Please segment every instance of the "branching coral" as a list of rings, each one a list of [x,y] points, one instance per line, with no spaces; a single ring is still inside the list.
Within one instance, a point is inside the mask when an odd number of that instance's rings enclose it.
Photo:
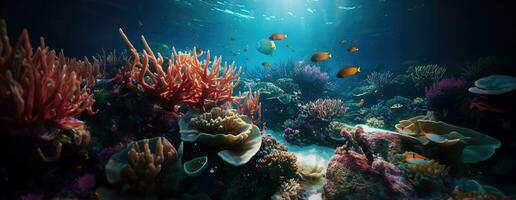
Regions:
[[[261,134],[257,126],[251,123],[245,116],[241,116],[232,110],[225,110],[217,107],[206,113],[195,115],[191,112],[187,113],[179,122],[181,137],[182,141],[193,142],[197,142],[217,148],[222,149],[218,154],[222,159],[232,165],[239,166],[248,162],[259,150],[262,143]]]
[[[334,118],[340,117],[344,115],[346,111],[344,104],[341,100],[337,99],[319,99],[314,102],[311,102],[306,105],[305,104],[304,112],[308,114],[309,117],[327,122],[331,122]]]
[[[12,47],[9,42],[6,34],[5,21],[0,23],[1,37],[0,78],[0,102],[5,106],[0,113],[0,124],[18,129],[30,129],[29,134],[37,136],[44,140],[54,139],[57,135],[44,130],[50,128],[71,129],[81,126],[83,122],[73,118],[85,111],[89,114],[93,114],[92,107],[94,100],[89,88],[94,84],[94,72],[98,66],[98,62],[90,63],[87,59],[84,61],[66,58],[62,52],[58,54],[46,46],[43,38],[40,39],[40,44],[34,53],[29,39],[28,32],[24,29],[16,45]]]
[[[179,52],[173,49],[165,72],[163,67],[165,61],[159,52],[156,56],[142,35],[141,39],[145,49],[139,54],[135,48],[121,29],[119,31],[130,52],[134,58],[126,67],[126,73],[132,78],[134,83],[128,84],[134,88],[139,88],[145,92],[160,98],[162,106],[169,111],[175,111],[176,107],[182,104],[186,104],[203,112],[205,111],[207,105],[221,105],[233,100],[232,93],[239,81],[241,68],[237,69],[234,63],[228,66],[226,62],[223,67],[221,57],[215,57],[213,61],[210,60],[210,52],[208,51],[204,61],[200,61],[199,57],[203,55],[197,55],[195,47],[191,53]]]
[[[259,102],[260,96],[261,95],[257,92],[253,93],[254,92],[250,91],[248,93],[243,96],[238,95],[242,97],[242,100],[240,101],[236,99],[232,103],[236,105],[238,113],[241,115],[246,115],[254,124],[258,124],[260,122],[262,115],[261,103]]]
[[[102,49],[102,53],[95,56],[94,55],[94,60],[98,60],[101,73],[100,75],[104,78],[114,78],[116,73],[117,73],[123,69],[123,68],[129,60],[129,57],[126,51],[123,51],[119,53],[118,54],[116,50],[111,51],[107,53],[104,49]]]
[[[371,85],[373,85],[375,88],[380,89],[389,84],[393,82],[392,81],[393,73],[389,71],[385,72],[372,72],[371,74],[367,75],[366,81]]]
[[[413,72],[409,74],[411,75],[410,76],[415,83],[418,84],[427,85],[433,82],[440,80],[444,75],[446,71],[446,69],[436,64],[432,64],[428,65],[424,65],[415,67]]]
[[[113,155],[106,166],[106,176],[109,183],[122,186],[122,191],[133,190],[148,192],[157,189],[157,178],[164,166],[171,162],[180,162],[178,159],[178,155],[176,150],[167,139],[159,137],[157,138],[147,139],[133,143],[127,148]]]
[[[286,151],[275,151],[263,157],[258,160],[256,165],[257,171],[265,176],[269,177],[274,183],[283,182],[296,177],[296,173],[298,169],[297,160],[296,155],[290,152]]]

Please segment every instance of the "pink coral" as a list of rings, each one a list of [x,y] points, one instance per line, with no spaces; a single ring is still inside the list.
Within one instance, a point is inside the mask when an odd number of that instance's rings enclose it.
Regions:
[[[331,159],[328,165],[326,176],[328,180],[323,189],[323,198],[331,200],[336,199],[400,199],[407,198],[412,192],[412,185],[403,177],[399,168],[381,158],[376,158],[370,166],[367,159],[364,155],[351,151],[346,151],[346,148],[341,147],[336,150],[335,154]]]

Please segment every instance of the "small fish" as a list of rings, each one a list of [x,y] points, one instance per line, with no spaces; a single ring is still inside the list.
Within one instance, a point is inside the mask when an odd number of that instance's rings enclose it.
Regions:
[[[341,44],[346,44],[348,41],[345,39],[343,39],[338,42]]]
[[[271,40],[275,41],[279,40],[283,40],[287,38],[287,35],[286,34],[278,33],[274,33],[268,38]]]
[[[326,52],[318,52],[314,54],[313,54],[311,58],[312,63],[313,62],[317,62],[321,61],[326,60],[332,57],[332,55],[330,53]]]
[[[266,68],[270,67],[270,63],[266,62],[262,62],[261,65]]]
[[[355,44],[359,41],[355,39],[351,41],[351,44]]]
[[[343,78],[357,74],[359,71],[360,73],[360,67],[353,66],[349,66],[351,67],[344,68],[340,70],[337,74],[337,78]]]
[[[232,36],[228,39],[230,39],[230,41],[235,41],[236,39],[236,38]]]
[[[242,49],[244,50],[242,51],[247,52],[248,50],[248,48],[246,47]]]
[[[347,51],[351,53],[357,52],[360,50],[358,48],[353,46],[353,47],[348,48]]]
[[[394,104],[388,107],[391,109],[398,109],[403,107],[403,105],[399,103],[395,103],[397,104]]]

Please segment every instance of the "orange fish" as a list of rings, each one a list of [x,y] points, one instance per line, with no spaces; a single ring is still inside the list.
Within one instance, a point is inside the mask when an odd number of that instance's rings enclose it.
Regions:
[[[344,68],[340,70],[337,74],[337,78],[342,78],[354,75],[358,73],[359,71],[360,73],[360,67],[353,66],[349,66],[351,67]]]
[[[427,159],[426,157],[417,153],[413,152],[406,152],[404,153],[406,162],[407,160],[418,159]]]
[[[261,65],[266,68],[270,66],[270,63],[266,62],[262,62],[262,64]]]
[[[351,53],[357,52],[360,50],[356,47],[351,47],[346,50]]]
[[[279,40],[283,40],[287,38],[287,35],[286,34],[278,33],[273,33],[269,38],[269,39],[274,41]]]
[[[326,52],[318,52],[314,54],[313,54],[311,58],[312,63],[313,62],[317,62],[321,61],[326,60],[332,57],[332,55],[330,53]]]

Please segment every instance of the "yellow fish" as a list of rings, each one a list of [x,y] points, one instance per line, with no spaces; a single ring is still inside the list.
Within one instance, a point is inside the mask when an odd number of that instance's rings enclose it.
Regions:
[[[357,47],[353,47],[355,46],[348,48],[347,51],[351,53],[358,52],[359,50],[359,48]]]

